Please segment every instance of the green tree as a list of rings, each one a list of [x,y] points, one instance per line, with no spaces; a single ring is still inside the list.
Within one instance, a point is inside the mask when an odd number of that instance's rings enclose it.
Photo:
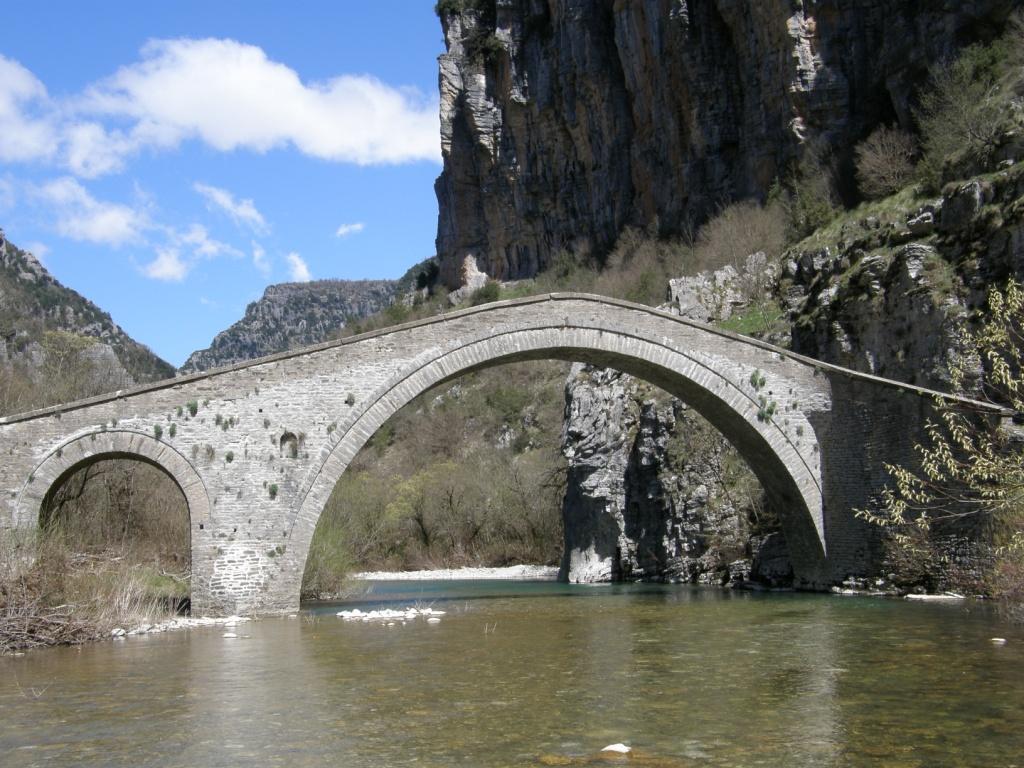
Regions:
[[[919,469],[887,465],[894,484],[884,492],[880,511],[861,510],[859,516],[889,531],[894,542],[905,551],[920,547],[935,524],[968,519],[985,525],[995,535],[998,556],[992,583],[994,590],[1018,604],[1024,595],[1024,454],[1017,429],[957,403],[939,397],[935,403],[937,418],[926,423],[926,442],[915,446],[920,458]],[[977,330],[961,329],[957,353],[948,364],[953,391],[974,395],[1019,414],[1024,413],[1024,287],[1011,280],[1004,290],[990,290],[987,314]]]

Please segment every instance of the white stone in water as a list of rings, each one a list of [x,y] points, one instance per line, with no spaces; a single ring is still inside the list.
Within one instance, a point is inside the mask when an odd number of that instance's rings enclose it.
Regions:
[[[966,596],[956,593],[948,592],[940,594],[910,594],[906,595],[906,600],[929,601],[953,601],[964,600]]]
[[[427,608],[419,609],[411,607],[404,609],[383,609],[364,612],[359,609],[338,611],[335,615],[347,621],[360,621],[364,622],[402,620],[403,624],[407,620],[413,620],[420,616],[428,617],[444,615],[444,611]]]
[[[605,747],[600,751],[605,752],[613,752],[617,753],[626,754],[631,752],[631,748],[621,743],[615,743],[617,744],[612,744]]]
[[[432,617],[427,619],[427,623],[430,624],[435,624],[440,623],[441,619],[436,617]]]
[[[111,635],[113,637],[120,637],[125,635],[126,631],[121,627],[117,627],[112,630]]]
[[[990,642],[995,645],[1005,645],[1008,641],[1004,638],[998,637],[993,637]]]
[[[227,632],[222,635],[223,638],[237,638],[237,634],[232,632]]]

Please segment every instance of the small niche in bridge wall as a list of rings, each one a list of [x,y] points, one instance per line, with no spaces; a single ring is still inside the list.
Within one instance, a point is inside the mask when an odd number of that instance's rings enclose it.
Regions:
[[[285,432],[280,439],[280,456],[294,459],[299,457],[299,440],[297,436],[290,432]]]

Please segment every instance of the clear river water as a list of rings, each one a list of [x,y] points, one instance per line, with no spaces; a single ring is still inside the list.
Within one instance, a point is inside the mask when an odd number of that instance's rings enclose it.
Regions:
[[[486,581],[374,583],[368,596],[345,604],[312,604],[295,618],[267,619],[237,626],[231,639],[222,627],[149,635],[0,659],[0,766],[147,766],[205,768],[224,766],[342,767],[615,765],[675,766],[1024,766],[1024,630],[1003,624],[985,604],[917,604],[898,600],[799,594],[756,594],[667,585],[580,586]],[[334,615],[343,608],[403,607],[418,602],[447,612],[440,622],[348,623]],[[599,750],[620,741],[635,750],[626,758]]]

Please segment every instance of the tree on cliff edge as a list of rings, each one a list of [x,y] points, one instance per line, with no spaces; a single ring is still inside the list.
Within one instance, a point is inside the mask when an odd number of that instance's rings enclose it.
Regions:
[[[886,529],[897,546],[909,553],[923,545],[933,524],[970,518],[987,525],[997,543],[997,558],[991,578],[991,590],[1005,599],[1016,619],[1024,620],[1024,442],[1020,431],[993,422],[939,397],[936,402],[937,419],[926,423],[926,443],[915,447],[921,458],[919,471],[887,464],[895,485],[885,490],[880,512],[860,511],[859,516]],[[982,398],[1024,415],[1024,287],[1012,280],[1003,292],[992,288],[988,298],[988,311],[977,332],[961,329],[958,348],[948,364],[954,391]],[[970,386],[977,381],[981,371],[980,387]]]

